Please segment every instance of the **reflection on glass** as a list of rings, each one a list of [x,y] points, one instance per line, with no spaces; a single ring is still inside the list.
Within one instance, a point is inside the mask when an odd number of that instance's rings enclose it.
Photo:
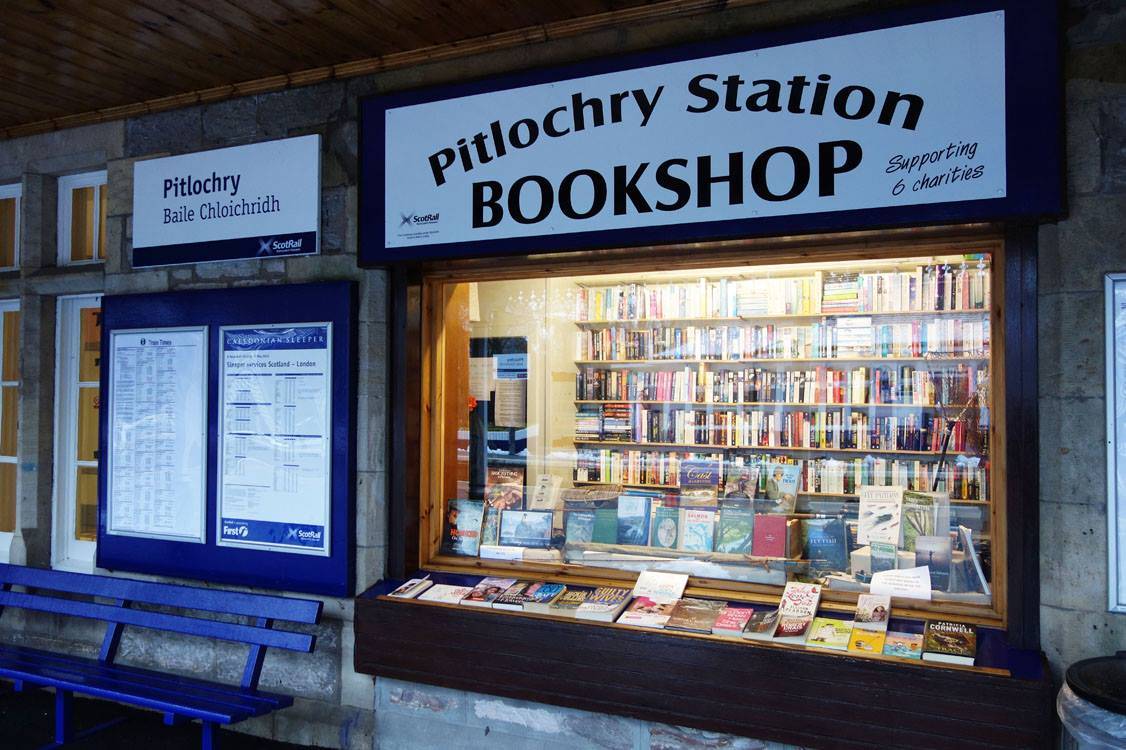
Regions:
[[[84,541],[95,541],[97,532],[97,497],[98,493],[97,482],[97,467],[79,467],[76,471],[76,523],[75,538]]]
[[[875,571],[928,565],[936,600],[989,605],[991,569],[990,444],[991,272],[988,254],[952,255],[448,284],[442,288],[444,371],[439,376],[444,425],[441,530],[434,529],[444,554],[475,554],[464,541],[525,547],[524,559],[633,571],[656,567],[704,577],[781,586],[791,580],[818,581],[833,591],[866,592]],[[480,525],[459,535],[452,518]]]
[[[97,382],[100,375],[101,317],[101,307],[83,308],[80,315],[79,381],[84,382]]]
[[[16,238],[15,233],[17,217],[16,208],[16,198],[0,198],[0,267],[10,267],[15,265],[15,248]]]
[[[78,411],[77,460],[82,461],[98,461],[98,430],[100,401],[99,396],[99,389],[95,386],[79,388]]]
[[[13,463],[0,463],[0,532],[12,532],[15,528],[16,506],[16,473],[17,465]]]
[[[96,187],[82,187],[73,189],[71,195],[71,231],[70,260],[75,261],[93,260],[94,254],[96,216],[95,209]]]

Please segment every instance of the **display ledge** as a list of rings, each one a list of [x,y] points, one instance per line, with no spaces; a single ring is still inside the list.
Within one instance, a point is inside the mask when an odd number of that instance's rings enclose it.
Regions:
[[[975,747],[1018,748],[1051,746],[1053,686],[1042,653],[1009,648],[1000,630],[978,629],[978,667],[961,667],[709,635],[663,631],[518,612],[394,599],[385,596],[402,581],[382,581],[356,599],[355,667],[358,672],[711,730],[811,747],[869,748],[873,747],[946,748],[959,741]],[[465,585],[476,583],[478,576],[430,573],[435,582]]]

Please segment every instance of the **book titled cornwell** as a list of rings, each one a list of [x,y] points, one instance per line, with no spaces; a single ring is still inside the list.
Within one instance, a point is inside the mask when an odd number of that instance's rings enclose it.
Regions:
[[[969,624],[949,621],[933,620],[926,623],[924,637],[923,660],[972,666],[976,656],[976,627]]]

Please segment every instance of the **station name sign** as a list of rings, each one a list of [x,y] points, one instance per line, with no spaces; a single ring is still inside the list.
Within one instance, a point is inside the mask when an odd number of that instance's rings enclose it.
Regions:
[[[669,52],[670,61],[572,77],[544,73],[433,92],[417,92],[370,99],[364,102],[365,167],[364,187],[362,259],[372,262],[738,236],[787,229],[848,227],[955,216],[1021,210],[1024,187],[1013,183],[1005,28],[1015,14],[999,9],[784,43],[780,40],[714,55]]]
[[[320,191],[320,135],[312,135],[137,162],[134,166],[133,265],[139,267],[185,263],[315,254],[318,250]]]

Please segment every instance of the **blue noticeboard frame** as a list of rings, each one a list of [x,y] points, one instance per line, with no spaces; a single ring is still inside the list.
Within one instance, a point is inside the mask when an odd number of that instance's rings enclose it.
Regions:
[[[355,433],[356,329],[357,290],[353,281],[131,295],[108,295],[103,298],[100,388],[103,403],[108,404],[111,362],[109,355],[110,332],[118,329],[208,326],[206,489],[205,543],[107,534],[107,460],[99,461],[99,513],[96,564],[101,568],[296,592],[345,597],[355,594],[355,454],[352,437]],[[219,460],[221,338],[218,331],[222,326],[332,323],[331,382],[331,527],[328,557],[216,545],[216,506]],[[99,456],[108,456],[109,408],[102,408],[99,417]]]
[[[409,262],[677,243],[908,226],[1054,217],[1064,212],[1062,83],[1060,73],[1059,9],[1053,0],[955,0],[830,20],[725,39],[587,61],[581,63],[511,74],[471,82],[369,97],[361,100],[359,223],[359,265],[372,267]],[[999,198],[836,211],[531,236],[389,248],[385,246],[385,113],[399,107],[732,53],[741,52],[998,10],[1005,11],[1005,93],[1007,196]]]

